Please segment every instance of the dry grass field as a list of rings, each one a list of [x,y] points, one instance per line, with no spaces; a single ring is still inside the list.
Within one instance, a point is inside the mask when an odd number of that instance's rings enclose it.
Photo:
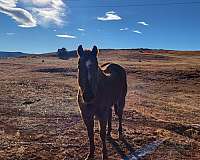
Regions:
[[[99,63],[110,62],[118,63],[125,67],[128,77],[128,93],[126,99],[126,103],[123,122],[125,138],[122,140],[117,140],[117,119],[113,113],[113,125],[112,140],[107,141],[109,159],[113,160],[126,158],[131,153],[137,153],[138,149],[154,142],[160,141],[160,145],[150,153],[145,155],[140,159],[151,160],[155,160],[196,159],[200,159],[200,52],[177,52],[173,51],[164,53],[155,52],[151,52],[139,54],[135,51],[127,50],[116,50],[99,54]],[[4,160],[25,160],[29,159],[34,160],[38,159],[55,160],[84,159],[88,151],[89,145],[87,141],[87,132],[80,115],[78,106],[76,102],[77,82],[77,59],[62,60],[55,57],[28,57],[20,58],[0,59],[0,159]],[[96,160],[101,158],[101,144],[98,127],[96,122],[95,127]]]

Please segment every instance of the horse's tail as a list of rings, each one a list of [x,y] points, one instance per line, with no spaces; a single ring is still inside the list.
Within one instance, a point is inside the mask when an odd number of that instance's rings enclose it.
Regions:
[[[122,73],[122,80],[123,78],[122,83],[120,93],[117,99],[115,104],[114,105],[115,114],[119,116],[123,114],[123,112],[125,104],[125,99],[127,92],[127,81],[126,72]]]

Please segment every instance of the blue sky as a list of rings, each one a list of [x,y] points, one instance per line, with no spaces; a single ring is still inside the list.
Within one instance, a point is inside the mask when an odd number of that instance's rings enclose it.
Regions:
[[[86,48],[91,48],[94,44],[101,48],[159,48],[166,49],[189,50],[200,50],[199,41],[200,43],[200,1],[193,1],[198,3],[191,3],[192,1],[188,0],[167,0],[162,2],[158,0],[141,0],[143,1],[135,0],[109,0],[111,1],[103,0],[0,0],[0,51],[20,51],[28,53],[40,53],[56,51],[59,48],[64,47],[69,50],[76,49],[79,44],[81,44]],[[183,4],[172,4],[174,3],[185,3]]]

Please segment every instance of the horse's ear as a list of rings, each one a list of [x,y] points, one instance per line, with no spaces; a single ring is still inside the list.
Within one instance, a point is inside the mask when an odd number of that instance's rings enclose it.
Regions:
[[[93,54],[96,56],[97,56],[98,52],[97,46],[93,46],[92,53]]]
[[[80,57],[83,56],[84,52],[82,46],[83,45],[79,45],[78,49],[77,50],[78,57],[79,55]]]

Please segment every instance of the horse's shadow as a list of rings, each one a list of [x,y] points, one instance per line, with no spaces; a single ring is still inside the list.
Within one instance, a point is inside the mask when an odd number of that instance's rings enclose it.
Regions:
[[[111,137],[108,137],[107,140],[112,146],[120,156],[122,159],[126,159],[127,158],[126,154],[122,148],[120,144],[120,142],[122,142],[126,148],[127,148],[130,153],[134,152],[136,150],[132,147],[133,145],[128,142],[125,137],[119,139],[115,139]]]

